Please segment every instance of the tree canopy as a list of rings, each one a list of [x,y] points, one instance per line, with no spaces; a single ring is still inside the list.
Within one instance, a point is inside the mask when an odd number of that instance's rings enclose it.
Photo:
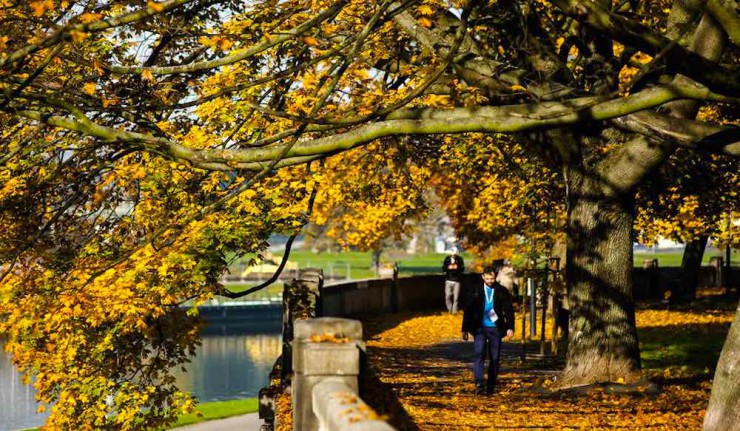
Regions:
[[[529,199],[551,199],[554,203],[542,217],[561,218],[568,240],[569,281],[577,340],[572,340],[564,383],[640,378],[629,273],[636,192],[671,160],[709,158],[730,191],[737,191],[739,146],[735,117],[740,84],[737,61],[740,21],[732,2],[687,0],[639,2],[578,1],[368,1],[100,0],[0,0],[0,120],[2,136],[0,259],[2,263],[0,326],[18,367],[35,378],[40,400],[54,403],[49,425],[63,428],[112,427],[129,429],[159,426],[193,405],[174,385],[168,369],[184,361],[197,342],[197,315],[184,315],[177,306],[190,299],[196,303],[224,291],[217,281],[232,257],[264,250],[269,232],[294,233],[307,222],[313,191],[328,186],[316,202],[325,218],[345,202],[323,181],[353,183],[376,206],[359,208],[369,226],[379,222],[392,231],[385,208],[407,217],[422,206],[412,182],[426,180],[449,192],[448,183],[475,189],[468,200],[450,204],[482,237],[525,229],[522,211]],[[488,172],[504,164],[506,187]],[[694,211],[691,202],[674,206],[679,214]],[[376,240],[368,234],[351,240],[366,243]],[[374,176],[350,169],[360,163]],[[396,169],[408,169],[409,178],[396,177]],[[736,194],[728,205],[737,209]]]

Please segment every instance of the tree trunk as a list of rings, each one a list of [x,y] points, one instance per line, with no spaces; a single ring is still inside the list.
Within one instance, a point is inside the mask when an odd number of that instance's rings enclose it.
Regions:
[[[698,238],[687,243],[685,249],[682,259],[682,274],[681,285],[676,300],[690,300],[695,299],[701,270],[701,264],[706,246],[708,241],[708,236],[703,235]]]
[[[564,388],[602,382],[617,382],[632,383],[641,379],[639,348],[635,322],[632,277],[633,260],[631,235],[633,220],[633,203],[631,198],[618,197],[602,184],[574,169],[569,169],[566,174],[568,189],[568,234],[566,274],[570,307],[569,341],[566,365],[558,386]]]
[[[372,250],[371,259],[371,270],[373,270],[377,276],[378,272],[380,268],[380,257],[382,252],[382,248],[381,247],[377,247]]]
[[[712,387],[712,391],[703,426],[703,431],[740,431],[740,371],[740,324],[740,305],[739,305],[719,359]]]

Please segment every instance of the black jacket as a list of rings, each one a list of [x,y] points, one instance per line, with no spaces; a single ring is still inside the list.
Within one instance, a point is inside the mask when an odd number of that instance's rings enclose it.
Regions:
[[[464,271],[464,261],[460,255],[455,255],[455,262],[453,266],[452,261],[452,255],[445,257],[443,264],[443,268],[442,269],[445,275],[446,280],[455,281],[459,281],[460,277]]]
[[[462,332],[473,334],[481,327],[485,305],[485,294],[483,288],[483,282],[481,281],[469,289],[465,298],[464,312],[462,328]],[[493,287],[494,291],[494,310],[498,318],[496,325],[502,337],[506,335],[507,329],[515,330],[515,316],[510,293],[506,288],[497,282],[495,282]]]

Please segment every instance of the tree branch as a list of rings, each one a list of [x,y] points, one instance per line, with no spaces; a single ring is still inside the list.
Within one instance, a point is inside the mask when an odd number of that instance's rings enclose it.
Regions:
[[[15,114],[41,123],[76,131],[95,137],[112,144],[131,144],[173,160],[203,168],[220,170],[237,169],[251,170],[261,167],[259,163],[278,160],[281,166],[305,162],[325,155],[350,149],[385,136],[423,134],[452,134],[472,132],[511,133],[558,128],[571,125],[612,119],[659,106],[674,100],[684,99],[728,101],[725,97],[713,94],[702,86],[690,85],[653,87],[627,97],[601,101],[595,97],[584,97],[561,103],[550,102],[546,103],[474,108],[401,110],[389,115],[385,121],[367,124],[342,133],[285,144],[259,148],[213,148],[204,150],[189,148],[171,140],[138,133],[119,130],[97,124],[84,117],[75,119],[58,115],[46,114],[36,111],[19,111]]]
[[[37,43],[28,45],[23,48],[11,53],[4,58],[0,60],[0,67],[17,62],[24,57],[40,50],[51,46],[63,40],[65,36],[74,31],[84,32],[82,33],[98,32],[140,21],[155,15],[161,14],[196,0],[171,0],[160,4],[157,10],[148,7],[129,13],[90,23],[67,26],[62,28],[43,39]]]
[[[279,35],[269,37],[266,42],[260,44],[243,50],[239,50],[235,53],[224,57],[213,60],[175,66],[149,67],[139,66],[129,67],[110,65],[106,64],[101,67],[118,74],[140,74],[145,70],[149,71],[154,75],[163,75],[183,73],[189,73],[207,70],[211,70],[221,66],[233,64],[256,55],[281,43],[289,40],[303,33],[336,15],[344,6],[348,0],[339,0],[338,2],[313,18],[289,30],[282,31]]]
[[[629,20],[601,7],[597,2],[577,0],[554,0],[553,3],[570,16],[593,29],[609,35],[621,43],[652,55],[665,51],[665,57],[667,65],[671,70],[681,73],[705,85],[713,91],[735,97],[740,96],[740,75],[734,70],[718,64],[671,41],[671,40],[634,21]]]
[[[648,111],[644,111],[623,117],[616,118],[611,121],[619,128],[642,135],[649,139],[673,143],[683,147],[700,151],[740,157],[740,129],[736,126],[723,127],[685,119],[678,119]]]
[[[706,0],[706,8],[717,21],[728,35],[732,43],[736,45],[740,45],[740,19],[738,15],[736,2],[733,0]]]

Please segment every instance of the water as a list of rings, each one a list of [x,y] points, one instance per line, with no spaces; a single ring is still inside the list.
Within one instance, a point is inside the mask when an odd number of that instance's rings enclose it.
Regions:
[[[215,401],[257,396],[259,389],[267,384],[269,373],[281,349],[280,323],[278,322],[268,330],[260,328],[258,334],[246,329],[237,334],[225,335],[205,335],[202,344],[192,362],[186,365],[187,372],[179,371],[175,374],[182,390],[193,392],[202,402]],[[4,351],[0,350],[0,431],[8,431],[41,426],[49,413],[37,414],[33,388],[21,383],[19,374],[12,365],[10,358]],[[217,332],[230,332],[227,325]]]

